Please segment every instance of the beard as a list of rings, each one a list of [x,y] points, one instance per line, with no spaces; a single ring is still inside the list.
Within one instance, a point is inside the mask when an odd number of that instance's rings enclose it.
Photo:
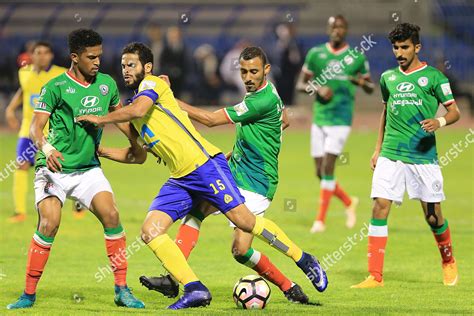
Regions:
[[[254,82],[254,85],[250,86],[250,87],[246,85],[245,87],[247,92],[254,92],[258,90],[262,85],[265,79],[265,76],[264,76],[261,78],[256,82]]]
[[[145,75],[145,71],[144,70],[140,73],[136,74],[136,80],[135,80],[129,85],[127,87],[133,90],[139,89],[138,88],[139,86],[143,79],[144,79]]]

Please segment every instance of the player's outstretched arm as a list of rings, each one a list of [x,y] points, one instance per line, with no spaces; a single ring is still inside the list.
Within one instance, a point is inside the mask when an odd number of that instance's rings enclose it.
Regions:
[[[144,150],[138,151],[132,146],[127,148],[108,148],[100,146],[97,152],[100,157],[106,158],[117,162],[129,164],[143,164],[146,160],[146,151],[144,155],[140,153]]]
[[[385,103],[383,111],[380,118],[379,125],[378,135],[374,153],[373,154],[370,161],[370,165],[372,170],[374,170],[376,166],[376,163],[380,153],[382,146],[384,135],[386,120],[386,105]]]
[[[43,152],[46,157],[46,161],[48,168],[54,172],[62,171],[62,166],[60,162],[60,159],[64,161],[63,155],[54,147],[49,143],[46,140],[43,133],[44,128],[49,119],[49,114],[45,113],[41,113],[35,112],[33,116],[32,122],[30,128],[30,137],[37,148]]]
[[[180,100],[176,99],[181,109],[188,113],[189,117],[194,120],[199,122],[209,127],[212,127],[226,124],[231,123],[227,117],[223,108],[214,112],[209,111],[198,108],[190,105]]]
[[[15,115],[15,112],[18,107],[22,104],[22,98],[23,94],[21,88],[19,88],[9,103],[7,107],[5,112],[6,118],[6,120],[10,128],[15,129],[15,130],[19,128],[19,122]]]
[[[130,140],[134,139],[133,138],[132,131],[133,127],[130,122],[125,122],[123,123],[115,123],[116,127]],[[109,112],[112,112],[123,108],[121,101],[119,104],[113,107],[109,107]]]
[[[445,106],[447,113],[443,116],[437,118],[431,119],[427,119],[420,122],[422,128],[427,132],[433,132],[442,127],[446,125],[449,125],[454,123],[460,119],[460,112],[457,104],[454,102]]]
[[[143,95],[135,99],[132,104],[126,107],[111,112],[104,116],[86,115],[77,117],[75,122],[88,122],[96,125],[99,127],[109,124],[127,122],[131,121],[131,120],[144,117],[154,104],[154,100],[153,100],[147,96]]]
[[[146,161],[147,155],[147,151],[143,147],[139,141],[139,137],[138,133],[133,126],[129,123],[120,123],[120,128],[129,139],[130,147],[124,148],[108,148],[100,146],[97,152],[99,156],[105,158],[118,162],[130,164],[142,164]]]

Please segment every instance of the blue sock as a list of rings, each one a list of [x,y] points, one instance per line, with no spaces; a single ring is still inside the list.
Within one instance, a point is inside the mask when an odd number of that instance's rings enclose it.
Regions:
[[[119,293],[121,289],[128,289],[128,287],[126,284],[125,286],[121,286],[115,285],[114,291],[115,289],[115,294],[118,294]]]
[[[192,291],[205,291],[208,289],[199,281],[195,281],[189,283],[184,286],[184,290],[187,292]]]
[[[35,301],[36,295],[37,294],[28,294],[24,292],[22,296],[32,301]]]

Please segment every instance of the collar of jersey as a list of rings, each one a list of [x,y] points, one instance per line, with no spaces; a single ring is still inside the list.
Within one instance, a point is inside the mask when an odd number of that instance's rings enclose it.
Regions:
[[[403,71],[399,65],[399,70],[401,73],[405,75],[409,75],[419,71],[427,67],[428,66],[426,62],[422,62],[421,66],[418,67],[407,72]]]
[[[337,55],[341,54],[346,51],[349,47],[349,45],[347,43],[342,47],[336,50],[332,48],[332,47],[328,41],[326,44],[326,47],[332,54]]]
[[[71,71],[69,69],[66,73],[66,77],[67,76],[73,81],[79,85],[85,88],[87,88],[92,84],[90,83],[86,83],[78,79],[73,75],[69,72]]]
[[[248,95],[249,95],[261,92],[263,90],[267,87],[268,83],[268,80],[266,80],[265,84],[260,88],[254,92],[249,92],[245,94]]]

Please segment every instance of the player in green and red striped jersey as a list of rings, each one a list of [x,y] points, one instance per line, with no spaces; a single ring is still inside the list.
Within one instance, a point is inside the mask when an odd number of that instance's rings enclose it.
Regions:
[[[145,308],[144,303],[133,296],[127,285],[126,278],[128,265],[125,252],[126,246],[125,232],[121,224],[112,189],[101,168],[97,153],[102,135],[102,128],[75,123],[75,117],[89,113],[102,116],[121,107],[120,97],[115,81],[108,75],[99,72],[100,61],[102,54],[102,37],[93,30],[79,29],[70,33],[68,40],[71,62],[71,68],[66,72],[49,81],[42,89],[36,104],[30,130],[31,138],[40,152],[37,158],[34,186],[35,190],[35,204],[39,217],[37,229],[32,239],[28,253],[26,272],[26,285],[23,293],[17,301],[8,305],[7,309],[31,308],[36,300],[36,289],[49,257],[53,242],[60,225],[61,211],[66,198],[78,201],[89,209],[103,225],[106,250],[114,276],[116,305],[132,308]],[[129,124],[118,126],[131,139],[130,162],[141,163],[146,159],[146,153],[134,140],[139,134],[132,136]],[[45,126],[49,121],[49,132],[46,140],[43,131]]]
[[[435,133],[439,128],[456,122],[461,117],[453,96],[448,79],[437,69],[419,60],[418,55],[421,48],[418,26],[407,23],[396,25],[389,36],[399,67],[388,70],[381,75],[380,83],[384,105],[375,151],[371,160],[371,165],[374,171],[371,196],[374,200],[371,223],[369,227],[368,248],[368,268],[370,275],[365,281],[353,286],[353,288],[371,288],[383,286],[383,268],[385,249],[388,237],[387,220],[392,202],[401,204],[406,189],[410,199],[416,199],[420,201],[426,220],[432,231],[442,257],[443,283],[448,286],[454,286],[458,281],[457,265],[452,250],[450,231],[447,220],[443,217],[440,202],[444,200],[443,179],[437,160]],[[444,116],[435,117],[440,103],[448,110]]]
[[[343,16],[330,17],[328,24],[329,42],[312,48],[307,54],[298,85],[298,89],[313,93],[316,89],[315,100],[313,106],[313,123],[311,129],[311,154],[314,159],[317,171],[317,175],[320,180],[320,198],[319,211],[311,229],[312,233],[325,231],[325,220],[331,197],[334,195],[344,203],[347,217],[346,226],[351,229],[356,223],[355,209],[358,203],[358,198],[349,196],[335,179],[335,167],[338,156],[342,154],[343,148],[351,129],[356,87],[360,86],[365,92],[370,93],[374,90],[370,77],[368,61],[363,53],[359,51],[359,47],[350,48],[345,39],[349,25]]]

